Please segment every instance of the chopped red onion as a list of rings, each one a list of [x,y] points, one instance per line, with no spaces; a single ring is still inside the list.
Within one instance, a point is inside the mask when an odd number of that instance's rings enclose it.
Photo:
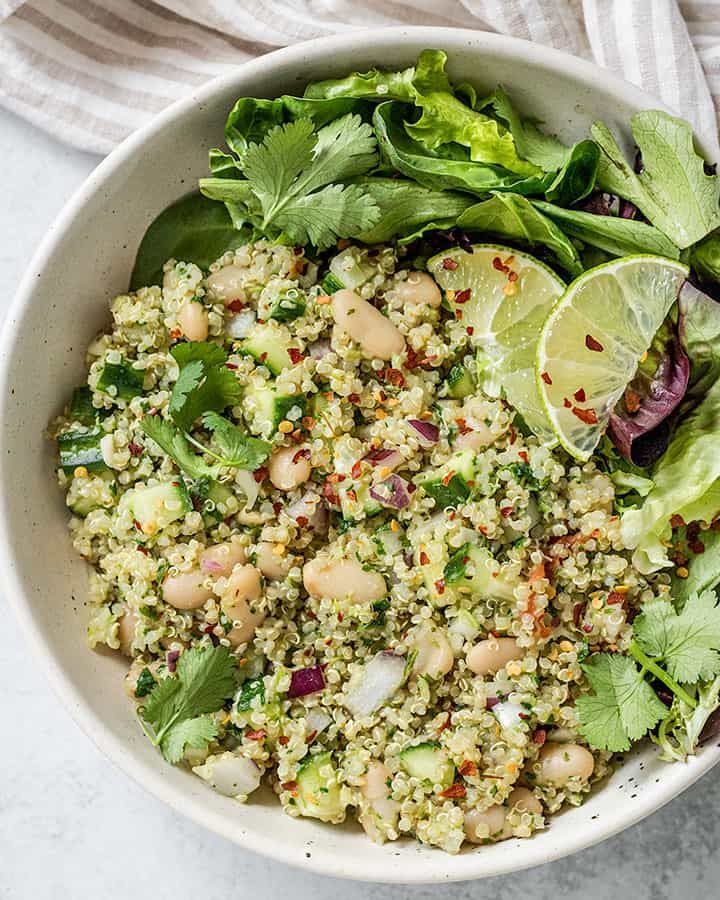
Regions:
[[[303,497],[289,505],[287,511],[290,516],[296,520],[308,520],[304,523],[304,527],[307,527],[319,533],[326,531],[328,526],[328,511],[321,498],[315,492],[308,492]]]
[[[216,560],[207,558],[201,560],[200,565],[201,570],[206,573],[213,574],[222,573],[224,569],[223,565]]]
[[[499,697],[488,697],[486,700],[486,710],[490,710],[500,702]]]
[[[166,661],[167,667],[169,672],[174,673],[176,670],[177,664],[180,654],[180,650],[171,650],[166,655]]]
[[[344,705],[354,717],[363,717],[369,715],[388,701],[404,682],[406,660],[390,651],[379,651],[354,678],[346,693]]]
[[[407,419],[408,424],[417,432],[422,446],[427,447],[432,446],[438,442],[440,437],[440,432],[438,427],[432,423],[416,419]]]
[[[308,345],[308,350],[311,357],[316,360],[320,360],[331,352],[331,345],[329,339],[319,339]]]
[[[410,494],[408,488],[408,483],[400,476],[396,474],[392,475],[379,484],[370,488],[369,493],[372,498],[388,508],[397,509],[402,509],[408,506],[410,502]]]
[[[325,689],[325,681],[321,666],[314,666],[295,670],[291,674],[291,682],[288,692],[288,697],[293,698],[301,697]]]
[[[392,469],[399,465],[402,461],[402,457],[398,450],[392,449],[381,449],[372,451],[365,455],[364,459],[370,462],[373,467],[381,464],[385,467]]]

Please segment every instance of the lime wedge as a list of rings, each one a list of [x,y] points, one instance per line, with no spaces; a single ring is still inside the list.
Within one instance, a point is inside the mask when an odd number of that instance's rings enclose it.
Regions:
[[[687,266],[663,257],[638,255],[625,257],[591,269],[573,281],[548,316],[538,342],[536,368],[537,386],[549,420],[560,443],[570,454],[581,460],[588,459],[597,445],[608,423],[612,410],[635,373],[639,362],[672,306],[688,273]]]
[[[535,364],[537,340],[545,319],[565,289],[565,284],[547,267],[532,256],[504,246],[477,244],[472,247],[472,254],[460,249],[449,250],[429,259],[427,269],[446,293],[446,298],[455,314],[471,335],[471,344],[481,350],[487,363],[483,373],[485,389],[490,393],[498,393],[502,389],[508,402],[520,413],[528,426],[541,440],[555,443],[556,439],[539,396],[535,380]]]

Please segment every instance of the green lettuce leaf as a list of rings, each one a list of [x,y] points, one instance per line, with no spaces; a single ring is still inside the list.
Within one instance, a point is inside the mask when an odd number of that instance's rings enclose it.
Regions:
[[[691,248],[689,262],[690,266],[698,275],[702,283],[720,283],[720,231],[715,231]]]
[[[690,379],[685,400],[691,405],[703,398],[720,376],[720,303],[689,284],[685,284],[679,296],[679,334],[682,345],[691,363]]]
[[[681,249],[689,247],[720,226],[720,181],[716,175],[706,174],[704,159],[695,151],[691,126],[685,121],[658,110],[644,110],[631,118],[631,130],[642,156],[643,170],[637,174],[626,160],[610,130],[601,122],[594,123],[590,132],[602,151],[597,183],[605,190],[633,202],[653,224],[661,230]]]

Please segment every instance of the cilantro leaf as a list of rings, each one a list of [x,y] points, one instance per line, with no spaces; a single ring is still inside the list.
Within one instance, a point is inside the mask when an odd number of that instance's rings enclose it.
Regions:
[[[660,600],[645,605],[633,624],[636,641],[648,655],[662,660],[671,677],[680,682],[692,684],[709,680],[720,673],[720,609],[714,591],[709,590],[699,594],[691,594],[679,615],[669,601]]]
[[[577,698],[576,707],[580,720],[580,732],[592,747],[617,752],[628,750],[632,741],[640,739],[667,714],[667,709],[646,681],[631,658],[617,654],[594,654],[582,667],[593,692]]]
[[[262,142],[249,144],[242,157],[243,172],[262,209],[261,220],[253,223],[265,234],[283,235],[290,240],[300,243],[310,241],[320,248],[331,246],[339,237],[347,237],[370,229],[379,218],[380,212],[373,198],[357,186],[340,183],[367,173],[377,162],[376,141],[371,127],[357,115],[349,114],[327,124],[315,133],[311,121],[304,119],[276,126],[266,133]]]
[[[210,728],[207,722],[197,722],[198,718],[217,711],[234,693],[236,686],[236,661],[227,648],[222,646],[193,647],[183,652],[178,661],[176,676],[164,679],[153,689],[142,712],[143,719],[152,730],[154,743],[169,757],[180,757],[186,744],[196,745],[192,741],[207,741]],[[181,730],[172,736],[179,724],[183,724]],[[195,724],[185,724],[191,719]]]
[[[639,174],[628,164],[610,130],[601,122],[593,123],[591,135],[602,150],[597,182],[603,190],[616,194],[634,203],[654,225],[666,234],[681,250],[697,242],[720,225],[720,180],[717,175],[706,174],[703,158],[695,151],[691,126],[685,121],[658,110],[644,110],[631,117],[631,128],[641,154],[644,168]]]
[[[218,474],[217,467],[208,466],[200,456],[194,453],[187,439],[172,423],[157,416],[145,416],[141,422],[141,428],[167,455],[171,457],[181,471],[191,479],[208,478],[215,479]]]
[[[225,366],[227,355],[223,349],[214,343],[202,341],[181,343],[172,348],[171,353],[180,366],[180,372],[171,394],[169,410],[174,421],[184,430],[188,430],[192,424],[207,410],[220,411],[238,402],[242,392],[240,384],[232,371]]]
[[[205,428],[212,432],[214,441],[219,451],[219,455],[211,453],[224,465],[245,470],[254,471],[262,465],[270,454],[271,445],[266,441],[246,435],[244,431],[216,412],[205,412],[202,422]]]
[[[211,715],[206,714],[189,719],[185,719],[172,726],[160,745],[163,755],[168,762],[175,764],[181,760],[187,747],[202,749],[206,747],[208,743],[216,737],[218,729],[216,723]]]

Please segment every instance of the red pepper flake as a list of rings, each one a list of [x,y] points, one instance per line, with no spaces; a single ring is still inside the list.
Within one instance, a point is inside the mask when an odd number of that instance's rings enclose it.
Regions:
[[[438,735],[450,727],[451,723],[451,713],[448,711],[446,717],[444,721],[437,730]]]
[[[478,773],[478,769],[476,764],[470,760],[463,760],[458,769],[459,774],[464,777],[475,777]]]
[[[512,515],[513,511],[513,506],[508,506],[510,507],[501,507],[500,511],[502,516],[504,517],[508,517]]]
[[[546,730],[542,728],[539,728],[534,731],[533,736],[533,742],[541,746],[545,743],[547,736]]]
[[[296,517],[296,524],[302,528],[306,528],[309,523],[309,519],[306,517],[301,515]]]
[[[273,503],[273,509],[276,516],[280,513],[283,507],[282,503],[278,501],[277,501]]]
[[[245,308],[244,302],[240,299],[236,299],[227,304],[227,309],[233,312],[238,312]]]
[[[577,402],[581,402],[581,403],[586,401],[586,394],[583,388],[579,388],[574,394],[574,398]]]
[[[456,474],[454,470],[451,470],[446,473],[442,479],[442,485],[447,486],[455,475]]]
[[[594,630],[592,624],[587,623],[582,626],[582,630],[586,633],[590,633]]]
[[[463,314],[462,310],[457,309],[456,311],[455,309],[455,317],[457,321],[461,321],[463,316]]]
[[[512,425],[509,429],[509,441],[510,445],[514,445],[517,439],[517,432]]]
[[[346,493],[346,494],[348,498],[351,502],[357,502],[357,495],[354,489],[348,489]]]
[[[456,783],[439,793],[439,796],[448,799],[460,799],[465,797],[467,793],[465,786],[459,783]]]
[[[497,255],[493,260],[493,266],[496,270],[506,274],[510,271],[509,267],[503,263],[502,259]]]
[[[627,388],[624,393],[624,401],[628,413],[633,414],[638,412],[641,406],[641,396],[630,388]]]
[[[293,247],[293,254],[297,256],[302,256],[304,252],[304,247],[299,245]]]
[[[266,731],[262,729],[248,731],[245,733],[245,737],[250,740],[257,741],[263,740],[266,735]]]
[[[625,595],[622,594],[616,591],[611,591],[607,597],[607,604],[612,605],[623,605],[625,600]]]
[[[466,420],[463,418],[457,418],[455,421],[459,428],[460,434],[466,434],[472,432],[472,428],[468,426]]]
[[[170,332],[170,338],[173,340],[177,340],[182,336],[182,332],[181,329],[177,328],[173,328]]]
[[[443,269],[453,271],[457,269],[458,265],[457,261],[451,258],[444,258],[442,263]]]
[[[468,288],[455,293],[454,298],[454,302],[458,304],[463,304],[469,301],[471,296],[471,289]]]
[[[142,526],[138,520],[137,519],[133,519],[133,524],[136,530],[142,532]]]
[[[287,781],[289,782],[282,783],[281,786],[284,790],[288,791],[296,795],[298,786],[296,781]]]
[[[594,425],[598,423],[598,419],[595,410],[591,408],[587,409],[582,409],[578,407],[573,407],[572,412],[579,420],[588,425]]]
[[[684,526],[685,522],[682,516],[678,514],[673,514],[670,519],[670,524],[672,528],[676,528]]]
[[[335,472],[328,475],[326,480],[332,484],[341,482],[345,480],[345,475]]]
[[[419,558],[421,566],[422,565],[426,565],[430,562],[429,558],[425,552],[426,551],[421,551]]]
[[[357,479],[361,476],[361,461],[356,461],[353,465],[351,469],[351,474],[352,478]]]
[[[292,363],[295,365],[299,364],[304,358],[303,354],[298,348],[290,347],[287,351]]]
[[[139,544],[135,546],[137,550],[147,556],[149,556],[150,555],[148,549],[142,545]]]
[[[603,345],[594,338],[589,334],[586,334],[585,341],[585,345],[588,350],[596,352],[602,352],[604,349]]]
[[[128,449],[132,456],[138,457],[142,455],[143,451],[143,447],[140,445],[133,442],[129,442]]]
[[[283,746],[286,746],[289,742],[290,738],[287,736],[282,735],[278,737],[278,743]]]
[[[436,581],[435,580],[434,585],[438,593],[438,594],[442,595],[445,591],[445,583],[444,579],[440,579]]]
[[[229,363],[225,363],[225,367],[230,370],[236,370],[238,369],[238,365],[233,363],[227,362]]]
[[[342,622],[344,618],[344,614],[340,611],[339,613],[338,611],[337,618],[338,622]]]
[[[359,404],[360,400],[361,399],[359,394],[353,392],[349,394],[347,398],[350,403],[355,404]]]
[[[705,552],[705,545],[700,540],[696,539],[688,543],[689,548],[693,553],[697,555],[701,554]]]
[[[510,283],[514,283],[518,281],[519,277],[518,273],[515,271],[510,271],[508,275],[508,280]]]
[[[548,385],[552,385],[552,380],[548,372],[544,370],[541,374],[541,377],[544,383]]]
[[[381,371],[382,375],[386,381],[394,386],[402,388],[406,383],[405,379],[402,373],[399,369],[389,367]]]
[[[331,485],[327,481],[323,486],[323,495],[330,504],[334,506],[339,506],[340,502],[338,494],[333,490]]]
[[[466,329],[466,333],[469,335],[467,336],[472,336],[474,333],[474,328],[471,326],[467,326]]]
[[[518,456],[524,463],[528,464],[529,462],[529,458],[528,453],[524,450],[520,451],[518,451]]]
[[[260,354],[260,361],[261,363],[265,363],[266,360],[268,355],[267,352],[264,352]]]
[[[253,472],[253,477],[256,483],[262,483],[267,475],[268,471],[267,467],[262,466]]]
[[[564,408],[570,408],[573,406],[572,405],[571,401],[567,398],[563,398],[563,404]]]
[[[309,448],[302,448],[296,452],[293,456],[292,460],[293,464],[297,464],[301,459],[309,459],[311,455]]]
[[[573,622],[576,627],[580,627],[580,622],[583,615],[586,603],[577,603],[573,608]]]

